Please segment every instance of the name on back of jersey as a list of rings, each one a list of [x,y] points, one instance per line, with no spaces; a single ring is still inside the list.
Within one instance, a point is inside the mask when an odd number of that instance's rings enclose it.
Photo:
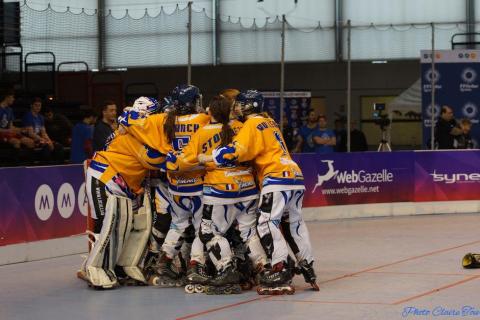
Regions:
[[[267,120],[263,122],[262,122],[257,125],[257,129],[261,131],[268,128],[277,128],[279,127],[277,123],[273,120]]]

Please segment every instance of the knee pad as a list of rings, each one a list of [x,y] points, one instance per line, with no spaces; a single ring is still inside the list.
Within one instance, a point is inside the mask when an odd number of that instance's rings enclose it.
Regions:
[[[140,261],[144,255],[151,232],[152,228],[152,223],[151,202],[148,193],[144,195],[143,205],[133,216],[133,221],[129,236],[122,251],[117,264],[122,267],[127,275],[136,280],[146,282],[144,276],[139,267]]]

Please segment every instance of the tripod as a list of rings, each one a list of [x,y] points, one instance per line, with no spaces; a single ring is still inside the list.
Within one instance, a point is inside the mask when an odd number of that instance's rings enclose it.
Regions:
[[[377,150],[378,152],[382,151],[381,152],[387,151],[390,152],[392,151],[387,139],[386,129],[383,127],[381,127],[382,133],[382,138],[380,141],[379,146]]]

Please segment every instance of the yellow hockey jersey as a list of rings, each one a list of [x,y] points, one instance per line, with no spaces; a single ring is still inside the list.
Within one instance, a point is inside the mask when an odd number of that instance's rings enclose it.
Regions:
[[[259,184],[264,192],[298,189],[304,189],[304,178],[300,168],[292,159],[289,153],[278,125],[273,119],[260,115],[256,115],[249,118],[234,139],[233,143],[236,149],[235,154],[239,162],[254,160],[253,161]]]
[[[194,114],[181,116],[177,116],[175,124],[175,138],[170,145],[164,133],[164,125],[167,114],[160,114],[158,115],[152,115],[147,118],[129,119],[126,127],[127,131],[140,141],[153,148],[161,152],[176,151],[181,151],[189,142],[193,134],[210,121],[210,116],[203,114]],[[167,175],[171,192],[178,195],[200,195],[202,192],[204,170],[199,168],[195,168],[187,172],[177,172],[167,171]]]
[[[144,145],[132,136],[127,134],[120,135],[117,131],[114,137],[106,147],[105,150],[96,152],[90,164],[91,167],[101,173],[100,180],[105,184],[118,174],[122,177],[127,186],[120,186],[130,196],[134,196],[130,191],[136,194],[141,191],[141,184],[149,170],[157,170],[165,163],[165,154]]]
[[[203,188],[204,202],[208,204],[228,204],[258,198],[258,191],[252,171],[251,167],[244,163],[234,167],[227,167],[219,168],[212,164],[207,162]],[[197,158],[199,154],[212,155],[212,151],[220,145],[220,134],[223,124],[211,122],[198,130],[189,143],[177,157],[176,164],[180,170],[189,170],[199,165]],[[230,125],[236,134],[239,132],[243,125],[242,123],[236,120],[231,120]]]

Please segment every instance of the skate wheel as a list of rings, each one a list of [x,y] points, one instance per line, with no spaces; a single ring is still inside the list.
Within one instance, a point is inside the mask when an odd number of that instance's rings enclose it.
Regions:
[[[148,284],[152,285],[153,286],[159,286],[159,278],[157,277],[152,277],[148,279]]]
[[[215,294],[213,289],[212,287],[207,285],[206,287],[205,285],[204,292],[207,295],[213,295]]]
[[[246,290],[251,290],[253,286],[251,282],[247,282],[240,284],[241,290],[248,291]]]
[[[236,285],[232,287],[232,294],[240,294],[242,291],[242,287],[241,289],[240,285]]]
[[[266,291],[262,288],[259,286],[258,288],[257,286],[256,292],[257,290],[257,294],[262,295],[266,295],[268,294],[267,291]]]
[[[319,286],[318,287],[317,283],[313,282],[312,284],[311,282],[312,290],[315,291],[320,291]]]
[[[193,294],[195,291],[195,286],[190,284],[188,285],[186,285],[184,289],[186,293],[191,294]]]
[[[194,292],[197,293],[203,293],[205,289],[206,288],[202,285],[195,285]]]
[[[295,292],[295,288],[293,287],[290,289],[286,289],[285,293],[288,295],[293,295]]]

